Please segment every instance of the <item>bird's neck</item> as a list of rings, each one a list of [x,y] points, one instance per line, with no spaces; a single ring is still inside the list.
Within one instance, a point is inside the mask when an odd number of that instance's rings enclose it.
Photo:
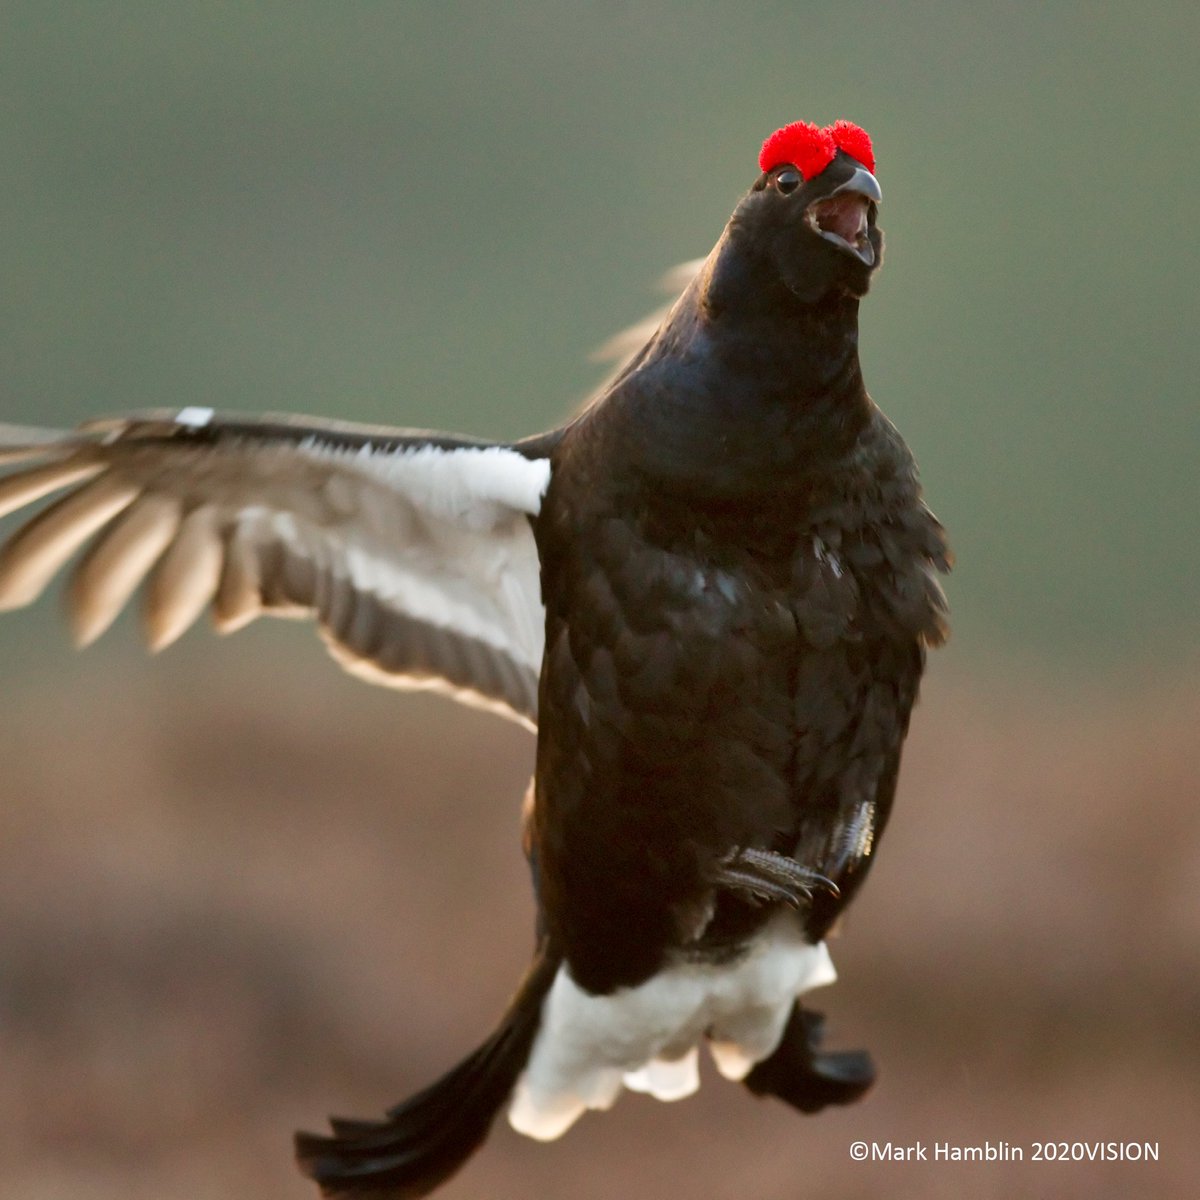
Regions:
[[[873,407],[865,391],[858,356],[858,298],[838,293],[804,304],[781,287],[771,294],[747,291],[731,273],[722,275],[713,259],[681,299],[635,367],[617,384],[613,395],[629,455],[659,486],[715,499],[771,494],[792,485],[804,487],[845,461],[870,419]]]
[[[852,404],[864,392],[858,353],[859,298],[837,288],[811,298],[799,298],[771,268],[726,232],[695,281],[692,308],[710,340],[722,369],[741,379],[751,380],[758,389],[775,390],[799,407]],[[812,413],[819,424],[820,413]]]

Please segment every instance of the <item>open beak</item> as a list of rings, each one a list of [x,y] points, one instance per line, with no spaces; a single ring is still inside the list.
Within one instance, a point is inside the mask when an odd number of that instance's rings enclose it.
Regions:
[[[882,200],[881,190],[875,176],[860,166],[849,179],[838,187],[828,196],[809,205],[804,215],[810,227],[820,236],[859,258],[867,266],[874,266],[875,252],[869,239],[870,221],[873,206]]]

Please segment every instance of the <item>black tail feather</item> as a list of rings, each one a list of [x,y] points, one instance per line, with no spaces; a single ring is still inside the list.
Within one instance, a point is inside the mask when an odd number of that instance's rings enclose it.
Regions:
[[[358,1200],[410,1200],[427,1195],[454,1174],[485,1140],[495,1115],[508,1098],[528,1058],[539,1025],[542,1002],[553,981],[560,960],[541,949],[495,1032],[475,1051],[435,1083],[390,1110],[382,1121],[331,1118],[332,1135],[297,1133],[295,1143],[300,1170],[318,1183],[325,1197]]]
[[[805,1009],[797,1002],[794,1006],[780,1043],[771,1056],[756,1065],[745,1078],[744,1084],[756,1095],[772,1095],[805,1113],[814,1113],[830,1105],[842,1105],[856,1102],[873,1084],[876,1073],[870,1056],[864,1051],[819,1052],[823,1022],[821,1014]]]

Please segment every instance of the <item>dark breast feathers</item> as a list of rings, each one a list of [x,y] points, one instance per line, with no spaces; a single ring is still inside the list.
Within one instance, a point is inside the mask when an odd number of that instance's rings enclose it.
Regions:
[[[878,412],[851,460],[834,471],[710,505],[648,489],[637,504],[613,495],[605,479],[573,475],[571,454],[561,457],[544,509],[560,527],[539,530],[549,620],[540,705],[545,735],[540,742],[533,838],[548,928],[584,989],[602,992],[643,982],[675,952],[716,958],[745,942],[767,915],[753,897],[712,886],[719,860],[740,848],[770,849],[797,859],[837,885],[816,890],[807,917],[809,936],[819,939],[859,886],[888,816],[904,737],[927,646],[943,638],[944,600],[933,572],[947,564],[942,529],[921,502],[910,455],[892,428]]]

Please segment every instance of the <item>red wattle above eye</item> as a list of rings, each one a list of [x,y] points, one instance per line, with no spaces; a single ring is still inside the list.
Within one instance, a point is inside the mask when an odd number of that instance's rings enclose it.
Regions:
[[[870,137],[862,128],[846,120],[839,120],[830,127],[831,135],[839,148],[862,164],[869,171],[874,172],[875,160]]]
[[[759,166],[765,173],[787,162],[794,165],[807,181],[824,171],[840,149],[863,164],[870,171],[874,171],[875,161],[870,138],[862,128],[846,120],[839,120],[823,129],[810,122],[794,122],[775,131],[764,141],[759,158]]]

